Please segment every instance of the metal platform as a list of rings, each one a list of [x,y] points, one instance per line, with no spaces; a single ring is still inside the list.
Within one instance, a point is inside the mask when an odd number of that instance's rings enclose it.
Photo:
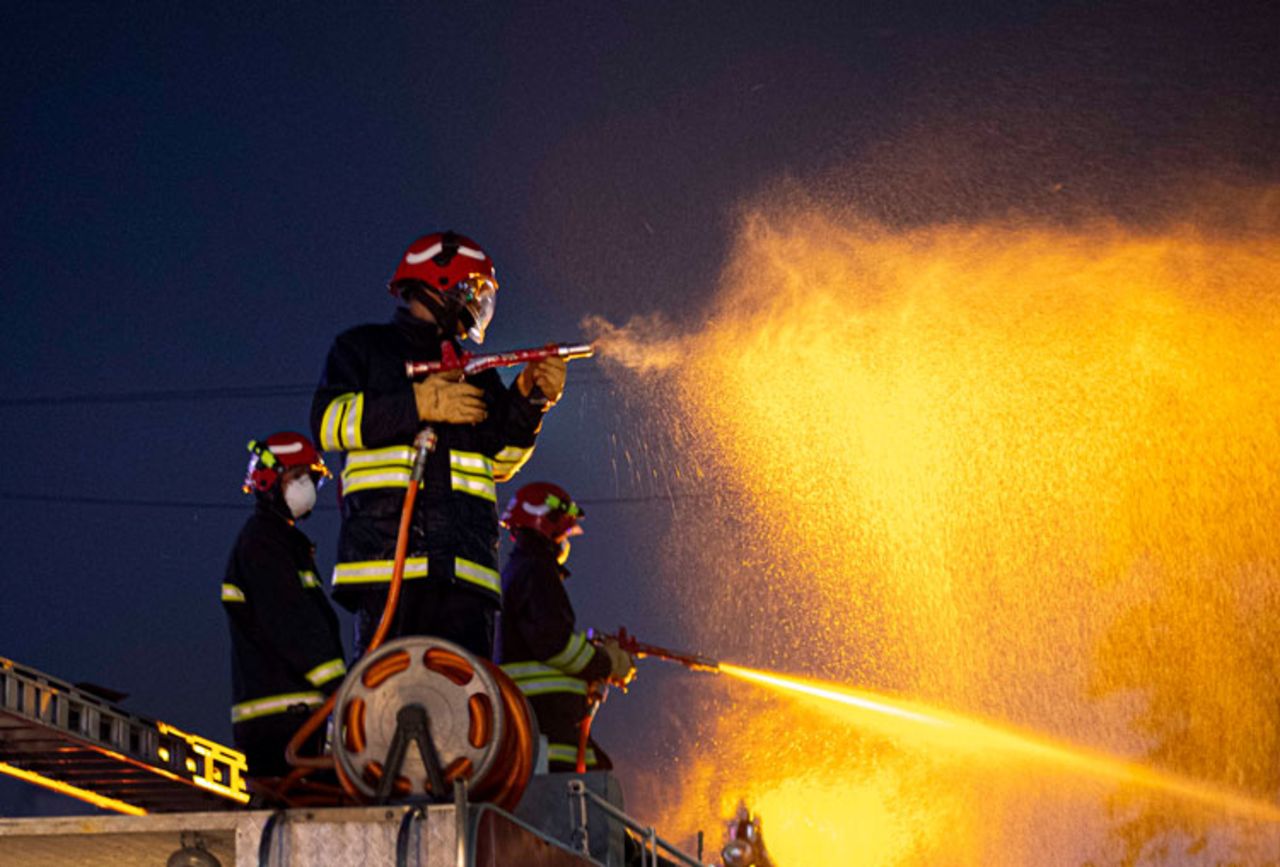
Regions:
[[[0,657],[0,772],[120,813],[139,815],[154,812],[209,811],[241,806],[250,800],[245,785],[246,760],[242,754],[209,740],[182,731],[163,722],[132,714],[85,690]]]
[[[367,865],[427,867],[602,867],[601,863],[577,853],[507,813],[487,805],[471,806],[460,814],[452,805],[419,808],[395,807],[336,808],[280,812],[242,811],[137,817],[115,816],[33,819],[0,819],[0,864],[28,867],[134,867],[141,864],[160,865],[182,847],[203,849],[223,867],[360,867]]]

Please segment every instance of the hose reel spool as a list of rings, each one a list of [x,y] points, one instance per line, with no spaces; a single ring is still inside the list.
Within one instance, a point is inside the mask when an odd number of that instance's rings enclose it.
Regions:
[[[364,656],[352,669],[337,692],[334,713],[335,729],[332,749],[337,770],[345,789],[365,801],[377,801],[389,759],[400,767],[390,770],[397,775],[390,787],[392,798],[408,800],[448,800],[455,780],[465,780],[472,800],[492,802],[505,809],[515,809],[532,773],[536,726],[529,704],[512,681],[495,664],[472,655],[456,644],[431,636],[410,636],[391,641]],[[393,749],[406,735],[404,719],[425,719],[444,784],[444,791],[433,791],[423,748]]]

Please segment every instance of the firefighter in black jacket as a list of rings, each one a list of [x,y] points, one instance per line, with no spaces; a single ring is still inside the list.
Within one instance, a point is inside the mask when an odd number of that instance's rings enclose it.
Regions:
[[[570,574],[564,566],[569,550],[569,537],[581,533],[579,522],[585,514],[561,487],[540,481],[520,487],[502,515],[502,525],[511,530],[514,548],[503,571],[504,600],[499,648],[501,666],[530,701],[541,731],[549,740],[549,769],[553,772],[575,770],[581,724],[592,710],[588,696],[592,683],[627,684],[635,673],[634,661],[612,641],[594,646],[583,631],[575,630],[575,615],[562,581]],[[586,745],[586,768],[608,770],[613,764],[593,740]]]
[[[483,658],[492,658],[494,618],[501,600],[495,482],[508,480],[530,456],[543,414],[562,396],[566,362],[557,358],[528,365],[508,388],[493,369],[465,379],[459,374],[435,374],[412,382],[406,375],[405,362],[440,360],[444,340],[456,350],[462,336],[481,342],[493,313],[497,289],[492,262],[475,242],[451,232],[420,237],[405,253],[390,283],[391,293],[405,302],[389,324],[359,326],[336,337],[312,405],[312,428],[323,450],[347,452],[341,476],[342,524],[332,586],[335,601],[356,614],[355,657],[361,656],[382,615],[392,571],[402,506],[414,458],[413,440],[422,426],[429,422],[439,435],[414,506],[399,609],[388,636],[428,634],[451,640]]]
[[[231,713],[236,748],[246,754],[251,777],[278,777],[289,771],[284,754],[287,743],[314,710],[340,683],[346,671],[338,621],[319,582],[311,540],[294,525],[309,514],[314,506],[317,485],[329,475],[321,457],[306,436],[286,431],[248,444],[252,454],[243,489],[256,495],[256,508],[237,538],[222,585],[221,598],[228,617],[231,635],[233,702]],[[303,752],[318,753],[322,744],[312,741]]]

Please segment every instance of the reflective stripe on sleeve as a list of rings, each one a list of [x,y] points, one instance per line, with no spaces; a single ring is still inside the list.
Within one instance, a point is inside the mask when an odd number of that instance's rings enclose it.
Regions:
[[[493,463],[493,476],[496,481],[506,481],[516,474],[529,459],[534,451],[532,446],[525,448],[513,446],[505,446],[495,457]]]
[[[305,675],[307,680],[317,687],[321,686],[337,677],[345,675],[347,670],[343,658],[334,658],[315,667]]]
[[[530,661],[505,664],[500,667],[517,685],[524,694],[528,696],[556,693],[568,693],[586,696],[586,681],[568,676],[558,669],[539,662]]]
[[[557,743],[548,743],[548,760],[554,762],[577,763],[578,750],[577,745]],[[587,767],[594,767],[598,762],[598,758],[594,749],[589,747],[585,753],[585,763]]]
[[[336,564],[333,572],[332,587],[342,586],[383,583],[390,583],[395,562],[391,560],[377,560],[375,561],[356,561]],[[426,557],[406,558],[404,580],[423,579],[428,573],[428,566]]]
[[[501,596],[501,580],[498,571],[460,557],[455,557],[455,574],[459,579],[464,580],[479,586]]]
[[[361,429],[365,396],[357,391],[337,396],[326,408],[321,421],[321,449],[331,451],[343,451],[361,449],[363,445]]]
[[[577,674],[589,663],[594,654],[594,647],[587,641],[585,633],[576,632],[571,635],[563,649],[554,656],[547,660],[547,664],[567,673],[572,674]]]
[[[285,712],[295,705],[303,705],[309,708],[318,706],[324,703],[324,695],[319,692],[299,692],[265,697],[235,704],[231,709],[231,722],[238,723],[261,717]]]
[[[221,600],[224,602],[245,602],[246,598],[244,592],[236,585],[229,583],[223,583],[221,586]]]

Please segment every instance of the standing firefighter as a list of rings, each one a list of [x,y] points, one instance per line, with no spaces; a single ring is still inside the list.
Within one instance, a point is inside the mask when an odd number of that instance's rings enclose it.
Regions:
[[[501,619],[500,658],[503,670],[510,675],[530,701],[542,733],[548,736],[550,771],[575,771],[583,723],[593,711],[592,684],[611,683],[624,686],[635,673],[634,660],[611,640],[597,646],[589,642],[585,633],[575,629],[575,614],[562,582],[570,575],[564,565],[569,552],[569,537],[581,533],[579,522],[585,514],[561,487],[540,481],[520,487],[500,519],[511,532],[514,548],[503,572],[504,609]],[[611,769],[612,763],[594,741],[586,743],[584,766],[589,769]]]
[[[543,414],[562,396],[566,364],[559,357],[528,364],[509,388],[493,369],[464,379],[460,372],[435,374],[413,381],[406,376],[405,362],[441,360],[443,342],[455,352],[465,336],[481,343],[494,311],[497,288],[493,263],[476,243],[451,231],[418,238],[402,258],[388,287],[404,303],[389,324],[359,326],[338,335],[331,349],[312,406],[312,428],[324,450],[347,452],[342,475],[342,524],[332,590],[336,601],[356,614],[355,655],[362,655],[382,615],[392,574],[402,505],[414,459],[413,439],[427,422],[438,434],[412,514],[399,610],[388,635],[429,634],[451,640],[481,657],[492,658],[494,617],[501,600],[495,482],[509,479],[530,456]]]
[[[326,695],[336,689],[346,671],[338,621],[319,582],[312,541],[294,525],[310,513],[315,504],[317,485],[330,475],[319,453],[305,436],[287,431],[248,444],[251,455],[243,490],[255,494],[256,508],[237,538],[222,585],[221,598],[229,620],[232,650],[233,706],[231,712],[236,748],[246,753],[250,776],[277,777],[289,771],[283,754],[288,741]],[[320,744],[312,742],[307,748],[318,753]]]

